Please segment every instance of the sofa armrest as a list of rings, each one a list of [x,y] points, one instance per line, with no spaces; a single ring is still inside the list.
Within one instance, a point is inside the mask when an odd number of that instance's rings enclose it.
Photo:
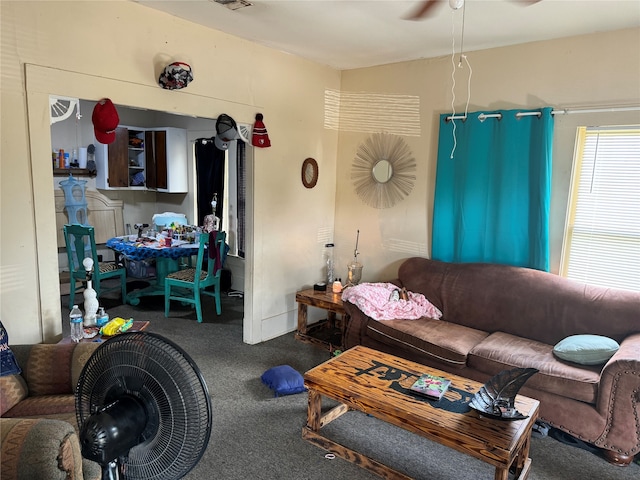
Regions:
[[[67,422],[49,419],[0,418],[1,455],[2,459],[2,477],[17,479],[43,479],[54,480],[58,479],[83,480],[83,464],[78,437],[73,427]]]
[[[349,317],[343,341],[346,349],[362,344],[362,338],[364,334],[368,323],[369,317],[353,303],[346,301],[343,302],[343,307],[346,313]]]
[[[626,455],[634,455],[640,451],[640,332],[629,336],[621,342],[620,348],[604,367],[601,374],[598,395],[597,408],[599,412],[606,420],[606,425],[602,434],[595,444],[600,447]]]

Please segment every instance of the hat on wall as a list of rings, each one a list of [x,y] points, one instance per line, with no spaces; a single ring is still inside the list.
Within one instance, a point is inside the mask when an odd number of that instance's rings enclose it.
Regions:
[[[214,141],[217,148],[221,150],[227,150],[229,147],[229,142],[238,138],[238,129],[235,120],[227,114],[220,114],[216,122],[216,135]]]
[[[193,76],[191,68],[189,64],[182,62],[173,62],[165,67],[161,73],[158,82],[162,88],[172,90],[185,88],[193,79]]]
[[[95,138],[101,143],[106,144],[112,143],[115,139],[115,131],[119,123],[119,117],[116,109],[111,100],[107,98],[103,98],[95,105],[92,116],[92,120],[94,127]]]
[[[256,147],[266,148],[271,146],[270,140],[265,126],[263,122],[263,116],[261,113],[257,113],[255,118],[256,120],[253,127],[252,140],[252,145]]]

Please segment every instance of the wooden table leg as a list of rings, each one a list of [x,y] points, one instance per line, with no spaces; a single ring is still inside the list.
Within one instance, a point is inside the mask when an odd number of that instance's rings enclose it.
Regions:
[[[297,332],[300,334],[307,334],[307,304],[298,303],[298,321]]]
[[[315,432],[319,431],[321,427],[321,395],[317,392],[315,390],[309,389],[308,394],[308,402],[307,423],[307,427]]]
[[[507,480],[509,477],[509,471],[512,470],[513,475],[513,480],[527,480],[531,466],[531,459],[529,458],[531,433],[530,430],[526,435],[525,439],[510,467],[504,468],[496,467],[495,480]]]
[[[327,314],[327,327],[331,329],[335,328],[336,317],[336,313],[333,311],[328,311]]]

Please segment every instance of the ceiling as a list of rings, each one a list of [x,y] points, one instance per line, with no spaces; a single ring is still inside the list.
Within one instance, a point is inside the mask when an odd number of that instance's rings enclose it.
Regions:
[[[253,5],[233,10],[211,0],[133,0],[141,4],[202,25],[273,48],[342,70],[441,56],[451,54],[454,39],[457,54],[460,50],[464,18],[464,52],[597,32],[609,31],[640,26],[640,0],[543,0],[531,5],[515,0],[466,0],[465,10],[452,10],[446,0],[437,6],[433,15],[420,21],[404,19],[420,5],[420,1],[389,0],[249,0]]]

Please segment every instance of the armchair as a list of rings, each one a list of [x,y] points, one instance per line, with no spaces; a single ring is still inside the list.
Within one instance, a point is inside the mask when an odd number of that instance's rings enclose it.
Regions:
[[[19,345],[10,347],[23,373],[0,376],[0,435],[3,479],[74,479],[78,480],[101,479],[101,470],[99,465],[82,458],[78,439],[74,392],[77,381],[84,365],[99,344],[95,343]]]

